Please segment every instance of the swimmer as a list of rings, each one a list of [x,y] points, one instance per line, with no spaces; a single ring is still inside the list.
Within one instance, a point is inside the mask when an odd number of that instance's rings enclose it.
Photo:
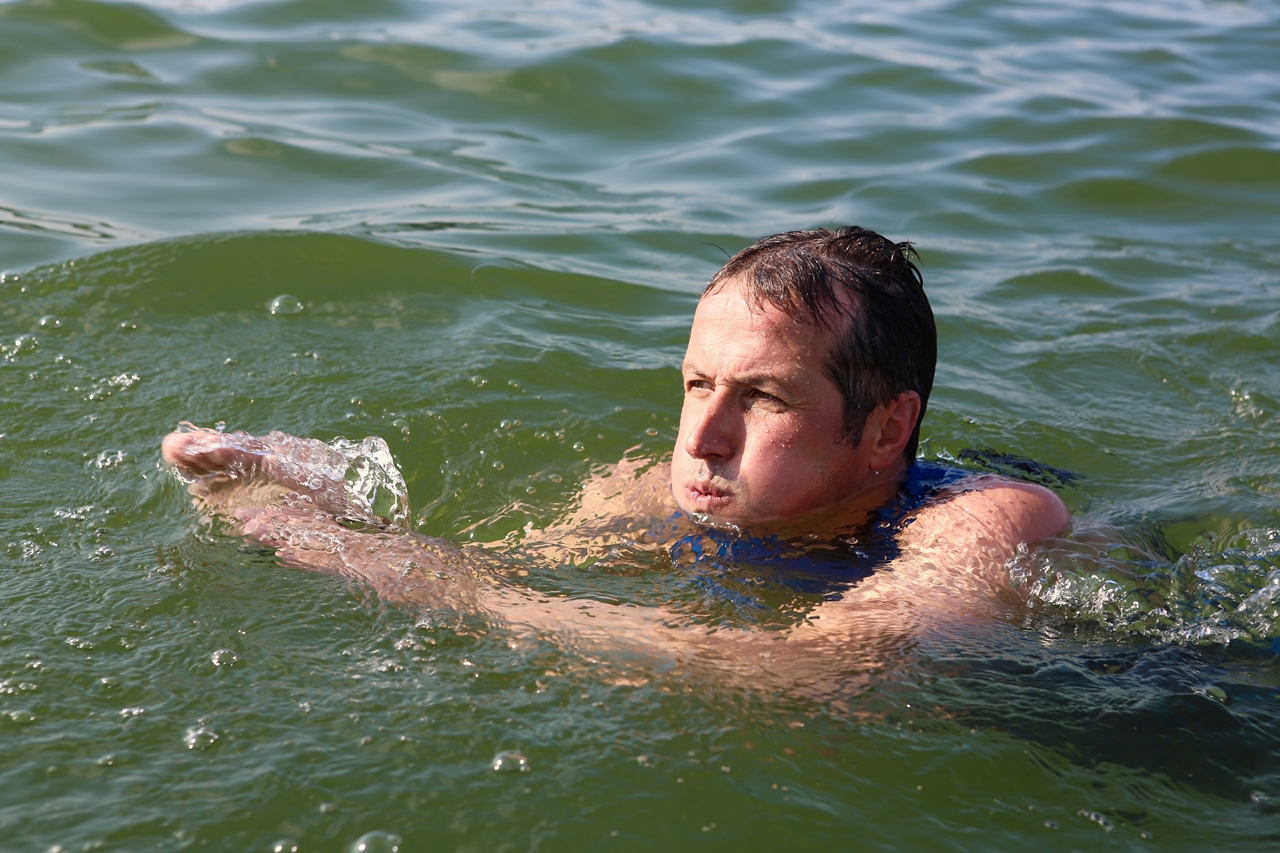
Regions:
[[[915,455],[936,364],[936,327],[911,247],[858,227],[781,233],[761,240],[732,257],[712,279],[697,304],[683,366],[684,402],[671,463],[647,468],[626,459],[609,474],[584,483],[582,503],[572,518],[527,543],[530,547],[610,536],[659,548],[706,530],[746,542],[797,537],[827,542],[885,529],[892,545],[882,566],[810,612],[779,644],[779,632],[694,630],[664,608],[637,608],[535,594],[490,570],[483,550],[409,532],[352,500],[344,484],[342,455],[320,442],[276,433],[261,437],[199,429],[169,434],[162,443],[162,459],[191,481],[191,492],[203,510],[227,519],[290,565],[343,575],[371,585],[387,600],[403,605],[478,614],[491,623],[542,634],[569,634],[589,647],[627,648],[673,659],[764,660],[789,680],[820,677],[801,664],[821,649],[850,666],[875,666],[922,628],[965,619],[1013,597],[1006,564],[1021,547],[1060,533],[1069,523],[1068,509],[1054,493],[1038,485],[921,464]]]

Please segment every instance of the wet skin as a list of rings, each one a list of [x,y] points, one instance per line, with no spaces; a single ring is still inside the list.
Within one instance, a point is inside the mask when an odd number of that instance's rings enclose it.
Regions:
[[[745,527],[840,527],[855,523],[894,496],[908,464],[902,454],[920,412],[919,396],[910,391],[872,412],[856,446],[843,435],[843,406],[840,392],[823,368],[835,334],[769,305],[753,305],[744,299],[740,285],[731,280],[699,301],[683,366],[685,397],[671,467],[672,493],[679,507],[714,524],[732,524]]]

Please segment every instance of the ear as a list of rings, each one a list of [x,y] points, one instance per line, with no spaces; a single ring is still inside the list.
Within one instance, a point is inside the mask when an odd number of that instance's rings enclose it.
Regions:
[[[921,411],[920,397],[915,391],[905,391],[887,403],[878,407],[871,412],[864,427],[863,446],[868,453],[868,460],[874,470],[881,471],[889,470],[901,457],[913,433]]]

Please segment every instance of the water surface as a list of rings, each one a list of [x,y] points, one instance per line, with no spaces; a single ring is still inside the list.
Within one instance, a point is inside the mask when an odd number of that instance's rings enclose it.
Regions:
[[[16,850],[340,850],[402,838],[402,850],[736,849],[1257,850],[1276,844],[1280,796],[1280,435],[1277,431],[1280,213],[1280,13],[1273,2],[905,2],[886,7],[778,0],[430,3],[17,1],[0,4],[0,544],[0,831]],[[1010,567],[1031,607],[997,614],[960,636],[924,637],[887,668],[848,673],[845,693],[826,702],[632,660],[594,659],[553,641],[512,645],[501,632],[459,632],[389,607],[338,580],[294,570],[198,521],[180,487],[158,464],[158,439],[181,419],[328,438],[385,436],[408,480],[417,530],[490,543],[563,517],[588,472],[632,451],[658,459],[672,443],[679,412],[679,364],[696,294],[729,252],[778,229],[856,223],[916,242],[940,329],[940,366],[921,451],[929,458],[1006,469],[1020,457],[1079,476],[1057,489],[1078,516],[1077,534]],[[531,564],[530,584],[617,601],[686,594],[669,565],[639,560],[625,569]],[[519,749],[528,772],[494,772],[495,755]],[[301,302],[300,313],[269,312],[283,293]]]

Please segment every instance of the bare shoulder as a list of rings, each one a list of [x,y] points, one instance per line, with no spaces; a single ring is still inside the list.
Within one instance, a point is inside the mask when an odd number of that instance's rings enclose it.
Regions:
[[[649,542],[648,532],[670,517],[676,507],[670,491],[670,466],[663,460],[624,458],[618,464],[598,467],[582,484],[576,499],[566,515],[539,530],[531,530],[521,545],[560,561],[598,556],[623,543],[642,546]]]
[[[593,520],[642,517],[667,514],[675,504],[670,492],[670,466],[659,460],[624,458],[617,464],[599,469],[582,484],[581,500],[576,517],[577,524],[589,523]]]
[[[904,534],[904,539],[927,546],[943,540],[955,545],[970,542],[991,554],[1013,555],[1020,543],[1032,543],[1061,533],[1070,522],[1070,513],[1061,499],[1046,487],[994,476],[979,476],[963,482],[954,496],[922,509]]]

